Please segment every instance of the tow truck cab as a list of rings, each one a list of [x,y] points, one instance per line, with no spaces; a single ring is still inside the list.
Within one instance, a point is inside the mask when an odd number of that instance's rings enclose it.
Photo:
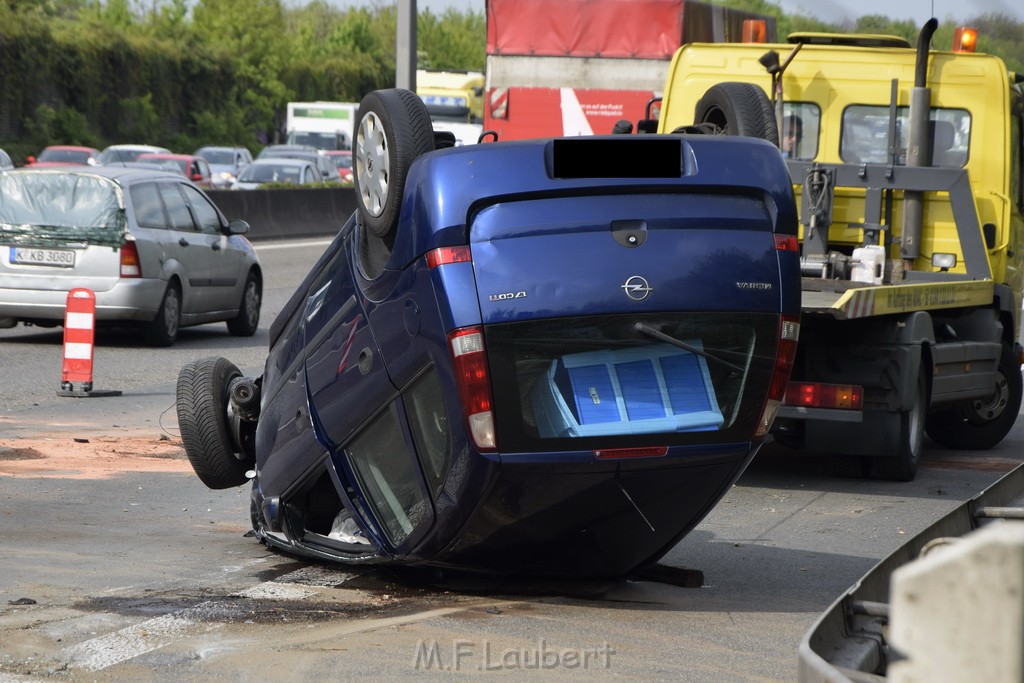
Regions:
[[[976,34],[958,30],[955,50],[930,50],[934,19],[922,31],[916,49],[900,37],[872,35],[793,34],[786,43],[687,44],[671,60],[657,131],[665,134],[701,123],[735,134],[735,120],[751,113],[707,104],[717,90],[756,86],[764,91],[798,198],[803,286],[801,341],[787,399],[773,430],[779,442],[832,455],[839,473],[909,480],[918,466],[923,422],[932,438],[948,448],[988,448],[999,442],[1011,428],[1020,406],[1021,312],[1024,287],[1024,177],[1022,76],[1009,72],[1000,57],[966,51]]]

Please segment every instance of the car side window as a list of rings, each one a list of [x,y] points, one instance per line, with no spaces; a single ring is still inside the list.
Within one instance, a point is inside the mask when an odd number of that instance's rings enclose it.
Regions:
[[[196,222],[200,227],[200,231],[207,234],[220,234],[222,227],[220,217],[216,209],[204,195],[194,188],[185,184],[182,189],[193,211]]]
[[[177,183],[160,183],[158,186],[160,195],[164,202],[170,221],[171,227],[176,230],[195,231],[196,228],[184,199],[178,188]]]
[[[141,227],[159,229],[168,229],[168,220],[157,187],[156,183],[146,183],[132,186],[129,191],[134,209],[137,224]]]

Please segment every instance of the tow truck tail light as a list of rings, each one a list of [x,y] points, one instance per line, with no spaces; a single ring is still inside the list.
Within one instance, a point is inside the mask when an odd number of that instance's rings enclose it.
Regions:
[[[748,19],[743,21],[742,34],[742,43],[767,43],[767,28],[765,20],[760,20]]]
[[[860,410],[863,404],[863,387],[854,385],[844,385],[796,382],[791,382],[787,387],[784,404],[802,407]]]
[[[125,278],[140,278],[142,277],[140,260],[136,244],[133,240],[128,240],[121,245],[120,252],[120,277]]]
[[[477,326],[453,330],[448,336],[449,345],[453,360],[456,380],[467,426],[478,451],[497,451],[492,398],[482,327]]]
[[[954,52],[959,52],[972,53],[976,51],[978,38],[978,29],[971,27],[966,27],[962,26],[955,29],[952,48]]]
[[[779,330],[779,339],[767,398],[755,434],[755,439],[765,438],[777,414],[783,400],[795,359],[800,326],[798,317],[794,316],[784,315],[780,317]]]

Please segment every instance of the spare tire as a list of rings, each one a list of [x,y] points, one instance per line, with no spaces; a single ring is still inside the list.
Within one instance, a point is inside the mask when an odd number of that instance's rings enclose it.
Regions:
[[[393,243],[393,233],[397,225],[407,174],[414,159],[434,148],[434,136],[429,114],[423,101],[413,92],[401,89],[371,91],[362,100],[357,116],[356,138],[354,148],[354,176],[359,212],[363,224],[371,234],[389,243]]]
[[[695,113],[695,124],[711,124],[718,134],[752,137],[764,139],[777,146],[779,145],[779,134],[772,105],[764,91],[758,85],[735,82],[724,82],[711,87],[697,103]]]
[[[242,376],[238,368],[225,358],[213,357],[190,362],[180,370],[176,387],[176,401],[179,429],[186,454],[194,470],[204,484],[211,489],[224,489],[244,484],[247,480],[246,472],[255,466],[255,459],[236,449],[229,420],[229,394],[231,381]]]

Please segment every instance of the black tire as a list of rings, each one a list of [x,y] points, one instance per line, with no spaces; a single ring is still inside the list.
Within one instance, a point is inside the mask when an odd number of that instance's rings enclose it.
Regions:
[[[194,361],[183,367],[179,374],[176,389],[176,403],[180,433],[188,459],[202,482],[211,489],[223,489],[241,485],[247,481],[246,472],[254,467],[254,459],[236,452],[231,436],[228,412],[230,382],[242,374],[234,364],[223,358],[207,358]]]
[[[393,242],[393,232],[397,225],[406,178],[411,164],[419,156],[434,148],[434,136],[429,114],[423,101],[413,92],[401,89],[371,91],[362,100],[357,116],[356,138],[354,148],[354,177],[359,211],[363,224],[372,235],[388,242]]]
[[[982,450],[992,448],[1003,440],[1012,428],[1020,410],[1024,385],[1019,364],[1012,347],[1008,344],[1003,344],[993,393],[986,398],[971,400],[950,408],[937,411],[929,415],[926,425],[927,434],[941,446],[961,450]]]
[[[779,134],[773,107],[762,89],[754,84],[734,82],[726,82],[713,85],[697,103],[695,113],[695,124],[711,124],[719,134],[761,138],[779,146]]]
[[[893,444],[894,456],[888,457],[876,457],[871,460],[871,475],[876,478],[897,481],[912,481],[916,475],[922,454],[927,413],[929,400],[925,373],[923,367],[918,373],[916,392],[910,409],[892,416],[899,420],[898,442]]]
[[[167,347],[172,345],[176,340],[180,328],[180,324],[182,303],[181,294],[176,283],[168,283],[156,317],[149,323],[145,333],[147,342],[154,347]]]
[[[250,272],[247,277],[237,316],[227,321],[227,326],[231,335],[242,337],[249,337],[254,335],[258,328],[262,299],[261,283],[255,272]]]

